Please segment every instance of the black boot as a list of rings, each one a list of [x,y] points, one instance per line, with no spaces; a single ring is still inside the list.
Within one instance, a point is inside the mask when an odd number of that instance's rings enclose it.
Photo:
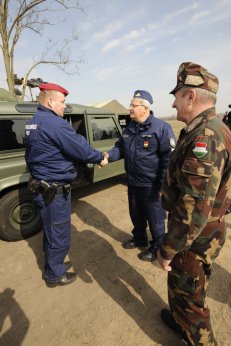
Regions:
[[[140,260],[151,262],[155,261],[157,258],[157,249],[156,249],[152,247],[149,248],[149,249],[145,251],[140,253],[137,255]]]
[[[161,312],[161,317],[164,323],[171,329],[182,336],[183,332],[181,326],[175,322],[173,315],[171,311],[167,309],[162,309]]]
[[[124,247],[126,249],[131,249],[139,247],[146,247],[148,244],[148,242],[144,240],[142,241],[138,241],[134,238],[133,238],[129,240],[123,243],[122,242],[122,247]]]

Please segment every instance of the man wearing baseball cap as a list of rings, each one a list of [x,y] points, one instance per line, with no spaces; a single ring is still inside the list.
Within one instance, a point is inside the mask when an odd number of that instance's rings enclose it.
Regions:
[[[166,173],[162,189],[162,200],[164,208],[169,212],[168,231],[164,238],[158,254],[158,260],[163,269],[168,271],[168,295],[170,310],[164,309],[160,312],[164,322],[168,327],[181,334],[187,345],[200,346],[210,346],[217,345],[212,332],[210,317],[210,312],[205,302],[206,290],[211,274],[211,266],[225,242],[226,226],[224,217],[231,202],[229,190],[231,185],[231,135],[229,130],[215,112],[216,96],[218,88],[218,78],[202,66],[192,62],[185,62],[180,65],[177,76],[177,85],[171,92],[175,98],[172,106],[177,112],[177,119],[186,123],[186,127],[181,132]]]
[[[150,247],[137,254],[140,260],[152,262],[157,259],[157,251],[162,241],[165,230],[165,211],[162,207],[160,197],[160,192],[164,174],[168,164],[170,155],[175,146],[175,137],[170,125],[163,121],[155,117],[151,109],[151,105],[153,101],[151,94],[145,90],[136,90],[131,101],[130,107],[130,114],[131,122],[125,129],[122,136],[111,150],[108,152],[109,160],[114,161],[124,158],[128,184],[128,199],[130,216],[133,226],[132,233],[133,237],[122,244],[125,249],[131,249],[149,246],[148,245],[147,225],[151,234]]]
[[[84,137],[76,133],[72,126],[63,118],[65,107],[65,99],[69,92],[59,85],[51,83],[44,83],[39,85],[40,91],[38,109],[33,118],[27,122],[25,129],[25,134],[26,148],[25,157],[28,168],[32,178],[29,183],[29,189],[35,194],[34,201],[41,209],[41,215],[43,223],[44,233],[44,242],[43,247],[45,255],[45,266],[44,279],[47,285],[53,287],[59,285],[64,285],[72,283],[76,278],[76,273],[66,271],[72,266],[70,262],[63,263],[70,247],[70,226],[71,198],[70,183],[75,179],[77,174],[76,170],[78,162],[106,164],[102,153],[92,148]]]

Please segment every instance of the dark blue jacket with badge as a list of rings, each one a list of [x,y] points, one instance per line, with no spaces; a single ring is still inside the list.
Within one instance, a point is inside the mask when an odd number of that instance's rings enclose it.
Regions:
[[[25,157],[28,168],[33,178],[40,180],[45,180],[49,182],[69,182],[75,179],[77,175],[76,169],[77,167],[77,162],[90,163],[99,163],[103,158],[102,153],[92,148],[84,137],[76,133],[72,126],[65,120],[61,117],[56,115],[53,111],[41,105],[31,120],[27,121],[25,129],[25,140],[26,148]]]
[[[171,152],[175,146],[175,137],[172,129],[170,125],[154,116],[152,112],[150,115],[143,123],[139,124],[133,121],[124,129],[122,136],[115,144],[115,147],[109,151],[109,161],[116,161],[122,158],[125,158],[125,169],[127,174],[128,184],[133,186],[148,187],[152,186],[159,191],[162,183],[165,171],[168,165]]]

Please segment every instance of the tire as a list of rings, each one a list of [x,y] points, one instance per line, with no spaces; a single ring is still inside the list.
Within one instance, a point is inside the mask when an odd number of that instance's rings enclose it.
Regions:
[[[34,203],[32,199],[32,194],[28,190],[26,186],[21,186],[16,190],[10,191],[0,199],[0,237],[5,240],[10,241],[16,241],[24,239],[29,237],[39,232],[42,228],[42,224],[41,220],[39,207]]]

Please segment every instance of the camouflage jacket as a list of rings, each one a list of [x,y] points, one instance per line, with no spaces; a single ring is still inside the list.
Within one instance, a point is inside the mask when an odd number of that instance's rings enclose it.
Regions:
[[[174,257],[176,253],[198,246],[201,242],[210,241],[209,236],[203,237],[203,230],[208,223],[223,218],[231,202],[231,132],[216,114],[214,108],[210,108],[200,114],[186,127],[181,132],[177,143],[176,148],[171,157],[169,165],[165,175],[162,191],[162,200],[164,208],[169,211],[168,233],[166,234],[160,250],[163,257],[170,260]]]

